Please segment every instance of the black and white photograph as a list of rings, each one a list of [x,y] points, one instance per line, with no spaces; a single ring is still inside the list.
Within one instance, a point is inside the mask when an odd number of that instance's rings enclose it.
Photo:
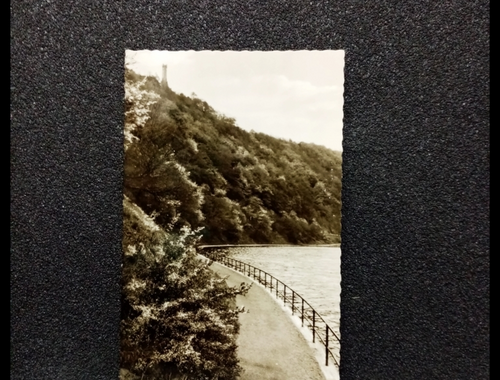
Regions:
[[[166,379],[175,380],[339,380],[340,355],[342,142],[344,75],[344,50],[252,51],[179,51],[125,50],[123,225],[120,334],[120,380]]]

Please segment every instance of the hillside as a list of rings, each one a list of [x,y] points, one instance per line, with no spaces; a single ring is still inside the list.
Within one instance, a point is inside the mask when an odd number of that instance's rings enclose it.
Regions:
[[[236,121],[221,114],[195,95],[189,97],[162,86],[155,78],[141,76],[127,69],[126,74],[126,109],[125,132],[126,139],[124,193],[129,199],[154,218],[156,223],[167,228],[179,229],[186,226],[194,230],[198,229],[204,243],[287,243],[298,244],[335,243],[340,241],[341,185],[341,153],[314,144],[298,143],[275,138],[261,133],[248,132],[238,127]]]

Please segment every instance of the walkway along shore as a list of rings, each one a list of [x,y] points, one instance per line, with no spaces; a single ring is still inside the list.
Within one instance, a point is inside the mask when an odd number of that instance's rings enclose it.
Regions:
[[[244,307],[245,312],[240,314],[241,329],[238,338],[238,354],[243,371],[240,380],[327,380],[315,356],[315,352],[284,309],[280,306],[264,288],[251,279],[214,261],[211,267],[214,271],[227,278],[228,286],[238,286],[243,282],[253,282],[252,287],[246,296],[237,296],[236,302],[238,307]]]

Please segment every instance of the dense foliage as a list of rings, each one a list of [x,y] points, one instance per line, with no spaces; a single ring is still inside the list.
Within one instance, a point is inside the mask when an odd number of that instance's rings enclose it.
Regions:
[[[241,371],[236,353],[236,339],[239,331],[238,312],[235,297],[248,291],[249,285],[243,284],[239,287],[228,287],[225,281],[209,268],[211,264],[197,255],[195,247],[200,235],[185,220],[200,221],[204,219],[200,209],[204,197],[198,186],[190,180],[187,171],[173,157],[154,130],[150,128],[151,134],[145,133],[152,121],[151,108],[160,97],[157,93],[147,90],[148,81],[126,82],[125,149],[127,159],[125,183],[123,230],[123,258],[120,337],[121,341],[120,360],[120,380],[150,379],[234,380]],[[136,203],[137,199],[147,202],[151,200],[162,206],[146,212]],[[143,191],[151,197],[130,199],[126,194],[138,195]],[[140,156],[144,152],[148,152],[145,160]],[[160,225],[155,219],[162,221]]]
[[[224,279],[217,276],[209,269],[210,263],[200,259],[192,246],[196,235],[185,227],[180,233],[167,232],[159,226],[135,204],[125,197],[124,202],[124,221],[121,326],[121,368],[128,371],[130,378],[161,379],[168,378],[172,379],[223,380],[235,379],[242,369],[238,366],[236,338],[239,331],[238,312],[235,302],[235,295],[247,293],[248,286],[244,284],[239,288],[229,288]]]
[[[154,78],[141,76],[127,69],[125,85],[125,137],[123,255],[121,322],[121,379],[175,379],[226,380],[235,379],[241,371],[236,354],[239,325],[235,297],[248,291],[249,285],[231,288],[210,269],[210,262],[205,262],[196,254],[195,247],[200,241],[207,243],[331,243],[339,241],[340,223],[341,154],[313,144],[296,143],[240,129],[234,120],[217,112],[201,99],[177,94]]]
[[[152,77],[143,77],[127,69],[126,82],[128,87],[126,115],[148,114],[140,119],[126,116],[125,194],[148,214],[154,214],[159,225],[176,230],[186,226],[192,229],[201,228],[203,243],[291,243],[296,244],[319,243],[335,243],[340,241],[341,183],[341,153],[317,145],[287,141],[259,133],[245,131],[237,126],[235,120],[218,113],[208,104],[194,95],[190,97],[175,93]]]

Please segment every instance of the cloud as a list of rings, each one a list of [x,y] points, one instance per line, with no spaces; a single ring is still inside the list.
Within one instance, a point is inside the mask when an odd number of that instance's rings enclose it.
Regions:
[[[343,106],[343,64],[344,52],[299,51],[275,52],[198,52],[190,51],[180,52],[140,51],[132,54],[136,62],[133,69],[143,74],[151,74],[161,76],[161,64],[168,64],[168,83],[174,91],[188,95],[194,92],[197,96],[206,101],[217,111],[236,119],[237,124],[244,129],[258,131],[282,138],[315,143],[327,146],[333,149],[341,150]]]

